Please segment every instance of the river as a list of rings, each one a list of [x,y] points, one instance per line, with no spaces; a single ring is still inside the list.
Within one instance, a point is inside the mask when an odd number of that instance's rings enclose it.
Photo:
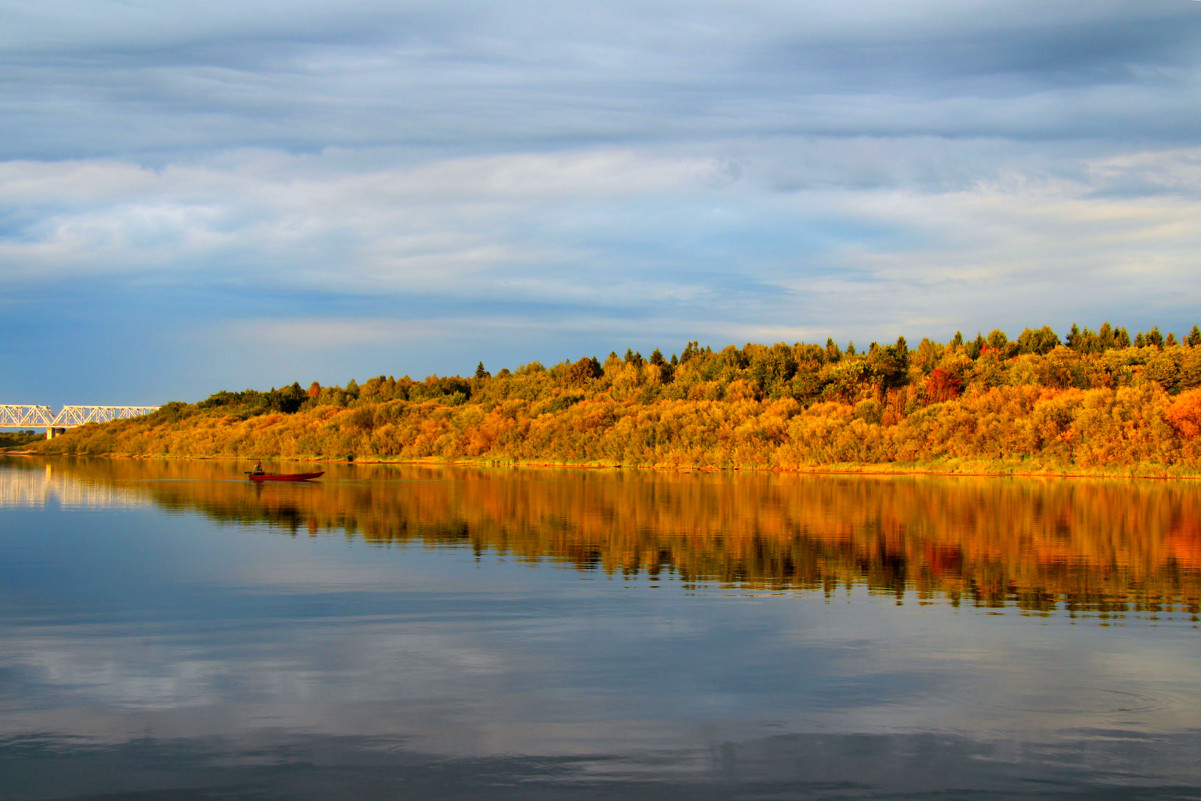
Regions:
[[[1178,482],[455,468],[408,465],[284,465],[327,472],[311,484],[253,485],[242,477],[248,462],[0,458],[0,799],[904,799],[1174,799],[1201,794],[1201,483]]]

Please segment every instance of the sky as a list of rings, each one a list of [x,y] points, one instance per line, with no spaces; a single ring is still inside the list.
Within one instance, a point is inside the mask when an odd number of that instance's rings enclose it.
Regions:
[[[865,0],[853,3],[735,0],[409,2],[396,0],[188,1],[0,0],[0,403],[143,404],[199,400],[220,390],[339,384],[380,375],[454,375],[607,354],[748,343],[948,341],[954,334],[1102,324],[1184,333],[1201,319],[1201,1]]]

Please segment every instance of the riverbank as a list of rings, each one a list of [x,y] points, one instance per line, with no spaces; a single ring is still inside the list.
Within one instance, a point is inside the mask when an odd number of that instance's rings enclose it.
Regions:
[[[1128,468],[1118,467],[1083,468],[1054,465],[1033,465],[1027,462],[992,463],[981,461],[947,461],[924,463],[887,464],[846,463],[789,467],[761,467],[752,465],[722,466],[655,464],[579,463],[542,460],[454,459],[433,458],[405,459],[368,457],[351,459],[301,455],[289,457],[258,457],[269,463],[297,463],[400,466],[463,467],[511,469],[550,469],[616,471],[620,470],[711,473],[732,472],[763,473],[788,473],[808,475],[968,477],[990,478],[1108,479],[1201,481],[1201,470],[1178,466],[1139,465]],[[108,454],[86,454],[91,458],[144,460],[247,462],[247,457],[112,453]],[[0,451],[0,456],[26,457],[31,458],[64,456],[64,454],[47,454],[32,450]]]
[[[546,369],[536,364],[492,377],[481,370],[474,379],[431,377],[422,382],[384,377],[345,386],[219,392],[196,404],[168,403],[154,414],[97,425],[84,425],[27,447],[37,453],[298,460],[342,460],[697,470],[773,470],[817,472],[1194,477],[1201,475],[1201,346],[1129,347],[1090,353],[1059,346],[1045,354],[998,347],[924,346],[912,355],[898,344],[860,355],[840,354],[804,345],[732,348],[716,353],[690,346],[681,357],[587,359]]]

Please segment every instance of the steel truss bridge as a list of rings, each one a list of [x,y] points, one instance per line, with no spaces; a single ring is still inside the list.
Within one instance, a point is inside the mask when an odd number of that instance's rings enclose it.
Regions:
[[[56,413],[48,406],[0,404],[0,428],[45,428],[49,439],[69,428],[91,423],[109,422],[115,420],[136,417],[157,411],[161,407],[155,406],[82,406],[66,405]]]

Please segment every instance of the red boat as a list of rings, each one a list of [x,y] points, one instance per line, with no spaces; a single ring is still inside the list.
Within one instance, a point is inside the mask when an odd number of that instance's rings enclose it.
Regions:
[[[254,482],[275,481],[287,481],[291,482],[313,480],[323,475],[324,471],[316,472],[288,474],[247,473],[249,479]]]

